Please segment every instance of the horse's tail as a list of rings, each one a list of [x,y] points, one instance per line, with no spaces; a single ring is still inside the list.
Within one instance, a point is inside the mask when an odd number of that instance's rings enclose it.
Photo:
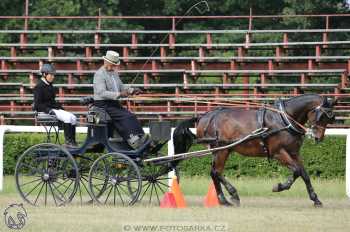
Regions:
[[[190,130],[189,128],[194,125],[195,121],[196,123],[198,119],[199,118],[196,117],[189,119],[182,122],[178,125],[174,131],[173,137],[173,141],[174,149],[175,154],[178,154],[187,152],[193,143],[193,142],[196,137]]]

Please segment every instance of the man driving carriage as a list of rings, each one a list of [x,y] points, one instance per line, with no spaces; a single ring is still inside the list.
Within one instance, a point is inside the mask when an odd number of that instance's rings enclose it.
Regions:
[[[135,115],[123,107],[119,101],[120,98],[126,97],[141,93],[141,90],[137,88],[129,88],[124,85],[120,79],[118,74],[115,68],[120,64],[119,55],[116,51],[108,51],[104,57],[103,55],[104,62],[103,66],[98,69],[94,76],[93,84],[94,92],[94,105],[104,109],[109,115],[113,121],[113,125],[122,138],[134,149],[136,149],[142,145],[148,140],[148,136],[144,132],[140,123],[137,119]]]
[[[38,112],[42,112],[55,115],[59,121],[63,122],[64,135],[65,139],[65,144],[68,146],[77,146],[75,137],[76,131],[76,116],[70,112],[64,110],[61,104],[55,100],[55,90],[53,86],[53,82],[55,77],[56,69],[50,64],[43,64],[40,70],[41,74],[41,78],[38,82],[34,89],[34,102],[33,109]]]

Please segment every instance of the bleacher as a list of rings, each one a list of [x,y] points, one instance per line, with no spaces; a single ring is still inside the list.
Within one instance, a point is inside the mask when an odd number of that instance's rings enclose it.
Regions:
[[[119,72],[124,83],[133,87],[141,87],[145,89],[145,93],[138,97],[125,99],[125,105],[143,120],[168,119],[180,119],[203,113],[226,102],[229,107],[238,107],[237,103],[229,105],[230,101],[250,102],[268,104],[280,97],[284,98],[304,93],[319,93],[325,96],[336,97],[341,99],[336,107],[336,115],[339,123],[349,118],[350,107],[348,99],[350,95],[349,81],[350,65],[350,41],[348,35],[350,28],[329,28],[328,20],[325,29],[300,29],[252,30],[250,25],[248,30],[235,29],[219,30],[176,30],[174,22],[171,30],[104,30],[100,28],[92,30],[32,30],[27,28],[20,30],[0,29],[0,34],[7,43],[0,43],[0,124],[14,124],[16,120],[33,121],[33,113],[31,107],[33,99],[32,91],[37,79],[40,66],[45,62],[52,62],[57,70],[55,85],[58,89],[57,97],[65,108],[84,118],[86,108],[78,103],[80,98],[92,94],[92,81],[94,73],[103,63],[101,56],[109,49],[117,50],[122,55]],[[130,43],[120,42],[104,43],[105,39],[116,34],[130,39]],[[261,35],[273,34],[281,41],[265,41]],[[144,39],[145,35],[164,39],[156,43],[149,43]],[[45,34],[50,35],[50,40],[37,42],[35,36]],[[222,35],[231,35],[234,42],[219,42]],[[183,43],[184,39],[193,36],[198,39],[192,43]],[[72,36],[81,35],[84,39],[71,42]],[[211,20],[213,16],[209,17],[200,19]],[[350,19],[350,14],[342,16]],[[30,19],[22,16],[23,21]],[[343,38],[338,41],[333,38]]]

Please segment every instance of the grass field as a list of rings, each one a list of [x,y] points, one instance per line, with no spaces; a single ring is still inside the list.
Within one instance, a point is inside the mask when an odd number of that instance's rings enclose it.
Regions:
[[[291,231],[350,231],[350,201],[345,195],[345,180],[313,180],[314,187],[324,205],[324,208],[314,208],[312,203],[308,198],[304,184],[299,179],[289,191],[278,193],[271,193],[272,186],[283,179],[244,178],[236,179],[229,178],[236,185],[241,197],[241,207],[237,208],[218,207],[209,209],[201,206],[209,184],[209,179],[201,177],[181,178],[181,187],[185,195],[188,207],[184,209],[162,209],[157,206],[151,206],[143,204],[137,204],[131,207],[120,208],[91,205],[81,205],[76,201],[65,207],[34,207],[24,204],[28,214],[27,225],[20,231],[31,231],[35,232],[44,231],[95,231],[136,231],[134,227],[124,227],[131,225],[175,225],[196,225],[206,223],[223,226],[213,230],[184,230],[184,227],[161,229],[153,231]],[[15,189],[13,177],[7,176],[5,180],[4,190],[0,195],[0,208],[2,212],[10,203],[21,203],[22,201]],[[1,218],[0,231],[10,231]],[[150,230],[138,230],[142,231],[152,231]]]

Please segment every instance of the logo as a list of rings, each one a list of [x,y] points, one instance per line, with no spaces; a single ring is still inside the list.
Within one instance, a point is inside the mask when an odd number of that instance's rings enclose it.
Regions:
[[[4,214],[5,224],[6,224],[8,228],[13,229],[19,230],[23,228],[24,227],[26,223],[27,213],[24,207],[23,208],[23,204],[11,204],[5,209]]]

